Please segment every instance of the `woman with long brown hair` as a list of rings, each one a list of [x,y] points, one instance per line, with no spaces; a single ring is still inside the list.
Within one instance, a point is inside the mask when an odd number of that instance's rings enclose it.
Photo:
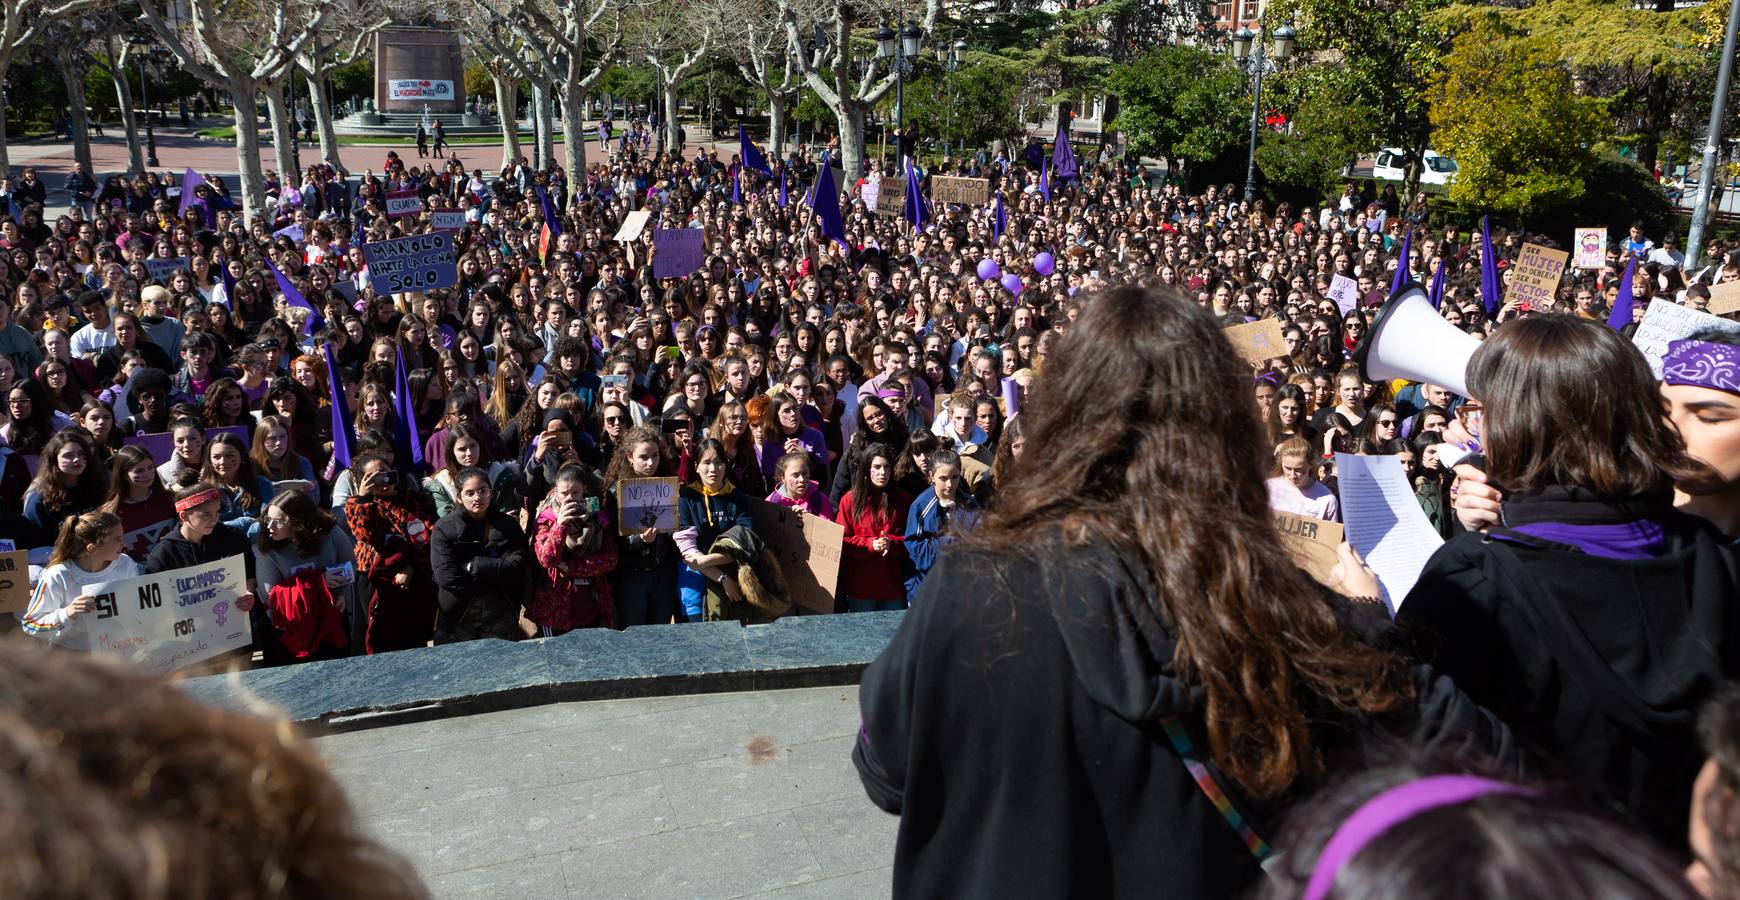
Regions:
[[[1250,398],[1248,370],[1212,317],[1174,289],[1118,288],[1087,299],[1021,413],[1026,447],[985,518],[932,568],[889,649],[865,673],[859,698],[864,722],[853,757],[873,802],[903,817],[894,864],[895,896],[1237,896],[1256,881],[1278,814],[1326,767],[1326,758],[1369,732],[1389,731],[1418,741],[1469,726],[1497,744],[1496,727],[1442,681],[1412,671],[1403,657],[1362,640],[1356,629],[1380,627],[1375,579],[1343,550],[1342,588],[1370,602],[1338,599],[1303,573],[1277,538],[1265,485],[1267,433]]]

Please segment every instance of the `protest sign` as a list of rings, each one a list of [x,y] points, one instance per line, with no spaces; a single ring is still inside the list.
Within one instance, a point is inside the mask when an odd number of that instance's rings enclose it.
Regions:
[[[366,244],[363,248],[371,283],[376,293],[384,296],[398,293],[429,290],[454,286],[458,282],[456,261],[451,234],[440,231]]]
[[[945,176],[931,176],[931,198],[933,202],[944,203],[979,204],[989,202],[989,179],[982,178]]]
[[[1344,539],[1344,527],[1338,523],[1303,516],[1280,510],[1271,510],[1283,541],[1300,567],[1325,586],[1335,587],[1335,580],[1331,573],[1339,561],[1337,548]]]
[[[882,177],[878,179],[878,199],[874,210],[875,214],[899,218],[904,212],[905,199],[906,193],[904,176]]]
[[[1327,297],[1335,301],[1340,312],[1344,315],[1356,308],[1359,302],[1359,297],[1357,281],[1353,278],[1338,273],[1333,275],[1330,285],[1327,292]]]
[[[29,581],[28,550],[10,550],[0,554],[0,615],[21,612],[27,609],[31,598],[31,589]]]
[[[1254,364],[1261,364],[1278,357],[1287,356],[1288,352],[1283,340],[1281,322],[1276,319],[1264,319],[1258,321],[1224,328],[1224,333],[1239,354]]]
[[[1740,334],[1740,324],[1663,299],[1658,299],[1651,302],[1633,337],[1633,343],[1646,357],[1656,378],[1661,379],[1662,359],[1671,341],[1683,339],[1705,328],[1714,328]]]
[[[1740,281],[1731,281],[1714,285],[1710,289],[1711,296],[1706,310],[1713,315],[1721,315],[1740,311]]]
[[[285,237],[298,242],[305,240],[306,234],[302,226],[294,223],[272,232],[274,236]]]
[[[640,478],[623,480],[618,487],[618,525],[620,534],[627,535],[651,528],[666,532],[674,531],[677,527],[677,508],[678,480],[674,478]]]
[[[458,231],[463,229],[465,225],[465,211],[460,209],[435,209],[430,211],[430,222],[432,229],[444,231]]]
[[[1398,456],[1363,456],[1337,452],[1335,458],[1341,509],[1347,540],[1377,575],[1382,597],[1392,617],[1417,581],[1430,558],[1444,542],[1421,508]]]
[[[1575,232],[1574,245],[1576,249],[1575,267],[1585,269],[1603,269],[1606,265],[1607,228],[1576,228]]]
[[[702,267],[705,259],[705,230],[700,228],[656,229],[653,234],[655,252],[652,260],[655,278],[681,277],[689,275]]]
[[[1562,278],[1569,255],[1566,251],[1554,250],[1532,243],[1525,243],[1513,267],[1509,286],[1505,298],[1507,302],[1515,302],[1526,309],[1542,309],[1552,301]]]
[[[252,632],[248,614],[236,609],[235,602],[247,590],[244,557],[238,554],[221,561],[100,584],[85,589],[95,600],[96,609],[86,620],[93,651],[116,655],[150,672],[161,674],[180,669],[251,644]]]
[[[417,189],[386,192],[383,197],[385,206],[386,214],[389,218],[396,218],[416,214],[422,210],[422,202]]]
[[[813,612],[830,613],[834,611],[844,534],[844,527],[821,516],[805,513],[761,500],[752,499],[750,505],[756,535],[762,539],[767,551],[775,554],[795,603]]]
[[[879,179],[867,179],[860,187],[860,196],[868,210],[872,212],[877,210],[880,194],[881,183]]]
[[[167,283],[168,279],[176,272],[184,270],[190,270],[190,259],[186,257],[163,258],[149,257],[144,260],[149,280]]]
[[[638,239],[650,220],[652,213],[646,210],[631,211],[623,220],[613,239],[619,242],[630,242]]]

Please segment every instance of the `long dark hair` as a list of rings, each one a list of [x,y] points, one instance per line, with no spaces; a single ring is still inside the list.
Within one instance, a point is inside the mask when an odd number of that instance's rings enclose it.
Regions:
[[[1690,478],[1697,471],[1676,431],[1664,416],[1655,382],[1645,358],[1631,343],[1600,323],[1567,315],[1547,315],[1512,321],[1494,333],[1471,357],[1467,385],[1485,407],[1483,439],[1492,481],[1510,492],[1529,492],[1553,485],[1581,488],[1605,499],[1664,497],[1678,478]]]
[[[266,510],[278,508],[290,522],[291,538],[286,541],[276,541],[269,537],[270,528],[260,527],[257,544],[262,551],[271,551],[287,544],[293,545],[297,554],[304,559],[310,559],[319,555],[336,523],[335,517],[321,506],[307,493],[295,489],[276,494],[262,509],[261,518],[265,518]]]
[[[1332,603],[1276,539],[1264,478],[1268,465],[1267,436],[1248,388],[1249,372],[1212,317],[1172,287],[1120,287],[1091,298],[1057,348],[1018,417],[1029,445],[999,489],[997,502],[966,540],[1009,555],[1030,554],[1035,540],[1056,531],[1069,548],[1103,544],[1122,556],[1167,613],[1178,638],[1173,663],[1184,682],[1203,687],[1207,733],[1214,760],[1253,796],[1273,797],[1322,766],[1305,711],[1375,714],[1400,710],[1414,695],[1404,660],[1363,643],[1345,629]],[[1082,409],[1105,409],[1106,415],[1082,417]]]
[[[895,472],[898,454],[884,443],[872,443],[865,448],[853,476],[850,492],[854,508],[858,510],[870,510],[879,523],[892,523],[889,496],[895,489]],[[873,460],[879,456],[887,461],[887,484],[882,487],[876,486],[871,480],[870,472]]]

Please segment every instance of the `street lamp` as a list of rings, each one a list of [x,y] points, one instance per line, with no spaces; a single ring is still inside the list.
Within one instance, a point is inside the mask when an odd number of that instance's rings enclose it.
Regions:
[[[923,30],[917,23],[905,21],[903,10],[894,24],[898,31],[885,22],[875,32],[877,60],[891,61],[896,80],[896,121],[898,136],[898,156],[904,161],[907,138],[904,126],[904,79],[922,50]]]
[[[1266,68],[1272,63],[1277,66],[1287,61],[1292,55],[1296,34],[1292,26],[1284,25],[1268,36],[1269,47],[1265,48],[1261,36],[1247,27],[1242,27],[1231,36],[1233,54],[1238,63],[1249,72],[1253,80],[1253,94],[1247,167],[1247,179],[1243,197],[1247,203],[1254,199],[1256,174],[1255,156],[1261,120],[1261,97],[1262,81]]]
[[[959,39],[951,43],[946,42],[938,45],[935,51],[936,59],[948,73],[955,73],[961,68],[968,45],[964,39]],[[956,88],[951,81],[948,123],[951,131],[953,112],[956,102]],[[960,142],[960,152],[964,157],[964,135]],[[944,145],[945,153],[948,148],[948,142],[945,137]]]

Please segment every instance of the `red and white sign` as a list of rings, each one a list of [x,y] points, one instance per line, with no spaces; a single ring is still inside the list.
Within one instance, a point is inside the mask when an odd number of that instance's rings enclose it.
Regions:
[[[454,82],[450,80],[401,79],[387,81],[389,100],[451,100],[455,97]]]
[[[422,202],[418,192],[414,189],[389,192],[384,195],[386,213],[389,218],[395,218],[419,213],[422,208]]]
[[[461,231],[465,225],[465,211],[458,209],[436,209],[430,211],[430,217],[431,227],[435,230]]]

